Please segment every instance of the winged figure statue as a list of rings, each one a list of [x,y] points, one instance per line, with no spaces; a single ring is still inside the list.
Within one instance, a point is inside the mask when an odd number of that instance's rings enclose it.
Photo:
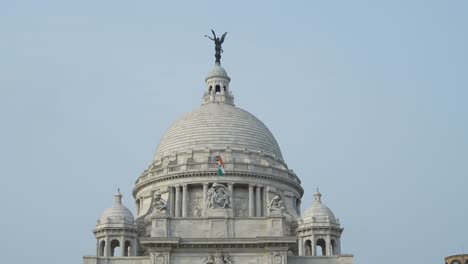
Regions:
[[[222,46],[221,46],[227,34],[227,32],[224,33],[221,37],[222,38],[217,37],[215,32],[213,31],[215,30],[211,30],[213,37],[206,35],[204,36],[206,37],[213,41],[215,44],[215,55],[216,61],[214,61],[218,64],[220,64],[221,57],[221,53],[223,53]]]

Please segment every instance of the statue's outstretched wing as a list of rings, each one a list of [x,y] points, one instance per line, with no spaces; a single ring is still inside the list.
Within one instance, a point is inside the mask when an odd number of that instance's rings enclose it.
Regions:
[[[213,33],[214,39],[216,39],[216,35],[213,29],[211,29],[212,33]]]
[[[226,35],[227,35],[227,32],[225,32],[222,36],[220,42],[223,43]]]

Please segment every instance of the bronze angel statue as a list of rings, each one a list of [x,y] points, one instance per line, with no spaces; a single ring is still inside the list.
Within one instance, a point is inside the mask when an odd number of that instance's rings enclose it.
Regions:
[[[206,35],[204,36],[215,42],[215,53],[216,63],[220,64],[221,54],[222,52],[223,54],[222,46],[221,46],[224,41],[225,37],[227,34],[227,32],[224,33],[221,37],[222,38],[217,37],[213,29],[212,31],[213,37]]]

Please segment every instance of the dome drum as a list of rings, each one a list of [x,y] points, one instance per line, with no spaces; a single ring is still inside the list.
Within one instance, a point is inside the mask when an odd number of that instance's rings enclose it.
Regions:
[[[260,174],[266,174],[290,180],[300,184],[300,180],[293,171],[288,169],[284,163],[276,157],[269,156],[257,151],[240,150],[233,150],[229,148],[226,150],[211,150],[207,149],[200,151],[190,151],[178,153],[156,160],[142,174],[138,179],[136,183],[138,184],[155,177],[162,177],[177,173],[200,171],[216,171],[217,167],[216,162],[212,160],[212,155],[220,155],[223,159],[225,166],[226,172],[240,172]]]

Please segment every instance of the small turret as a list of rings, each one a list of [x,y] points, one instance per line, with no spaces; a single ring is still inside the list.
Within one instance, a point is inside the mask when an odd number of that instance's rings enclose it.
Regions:
[[[317,190],[314,194],[314,201],[311,207],[305,210],[297,230],[299,255],[304,256],[315,256],[320,255],[325,256],[340,255],[341,251],[340,238],[343,230],[340,226],[339,221],[328,207],[322,203],[322,194]],[[317,249],[318,246],[320,250]]]
[[[119,189],[114,196],[114,203],[112,207],[105,210],[97,222],[96,227],[93,232],[97,240],[97,256],[105,257],[126,256],[136,255],[137,235],[137,230],[132,213],[122,203],[122,195]],[[120,254],[117,254],[117,249],[120,249]]]

